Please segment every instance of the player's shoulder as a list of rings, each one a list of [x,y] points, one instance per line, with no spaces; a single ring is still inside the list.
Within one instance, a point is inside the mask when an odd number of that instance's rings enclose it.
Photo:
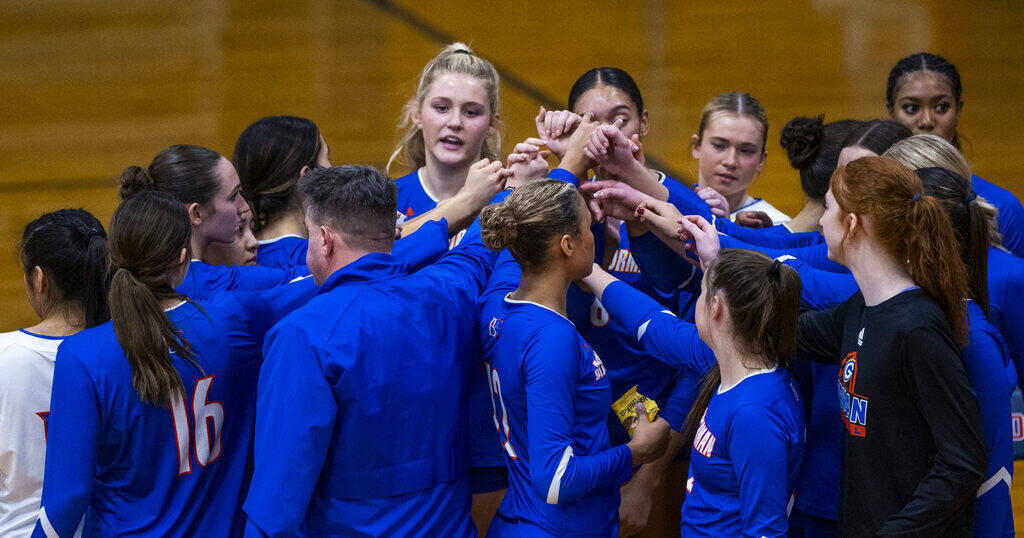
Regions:
[[[418,186],[420,182],[419,179],[419,170],[413,170],[407,174],[397,178],[393,180],[399,189],[406,188],[412,185]]]

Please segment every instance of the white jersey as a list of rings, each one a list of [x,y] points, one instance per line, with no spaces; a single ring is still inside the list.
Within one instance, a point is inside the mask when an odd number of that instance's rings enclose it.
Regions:
[[[766,213],[772,220],[774,226],[791,220],[791,217],[783,213],[762,199],[752,197],[748,195],[739,208],[733,211],[730,215],[730,220],[735,221],[737,213],[745,211],[760,211]]]
[[[16,538],[31,535],[38,515],[43,480],[46,444],[46,424],[48,417],[55,356],[63,338],[36,335],[20,330],[0,334],[0,527],[0,536]]]

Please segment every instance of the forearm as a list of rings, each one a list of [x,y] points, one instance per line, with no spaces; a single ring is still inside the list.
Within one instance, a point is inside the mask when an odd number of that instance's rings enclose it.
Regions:
[[[683,443],[682,434],[673,429],[670,429],[668,446],[664,454],[656,460],[650,463],[642,465],[634,474],[630,482],[643,486],[649,492],[653,493],[660,485],[670,465],[677,455]]]

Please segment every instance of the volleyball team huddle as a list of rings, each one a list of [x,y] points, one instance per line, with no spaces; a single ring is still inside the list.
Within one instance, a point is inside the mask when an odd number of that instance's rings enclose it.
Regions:
[[[901,59],[891,71],[884,97],[889,119],[825,121],[824,116],[794,118],[781,130],[780,143],[800,180],[807,203],[793,218],[746,192],[763,167],[769,142],[766,111],[749,93],[726,92],[709,100],[689,144],[699,172],[694,183],[647,167],[642,143],[652,121],[636,82],[621,68],[595,67],[578,78],[563,110],[538,110],[536,131],[502,160],[497,71],[458,42],[430,60],[402,114],[402,138],[390,161],[412,171],[397,179],[366,165],[332,166],[328,144],[313,121],[289,116],[262,117],[240,135],[230,161],[213,150],[193,145],[170,145],[146,167],[130,166],[120,175],[120,203],[107,227],[82,208],[48,212],[26,225],[19,251],[27,297],[40,323],[0,336],[0,536],[654,536],[670,528],[684,536],[1012,536],[1010,397],[1024,381],[1024,318],[1010,310],[1024,298],[1024,207],[1010,192],[971,173],[956,132],[964,97],[957,68],[940,56],[921,52]]]

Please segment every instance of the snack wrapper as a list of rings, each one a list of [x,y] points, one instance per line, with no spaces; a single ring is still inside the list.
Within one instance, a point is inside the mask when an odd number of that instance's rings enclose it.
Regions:
[[[655,401],[639,393],[636,384],[610,406],[620,421],[631,436],[638,422],[636,407],[637,403],[643,403],[645,407],[650,421],[655,419],[660,409]]]

